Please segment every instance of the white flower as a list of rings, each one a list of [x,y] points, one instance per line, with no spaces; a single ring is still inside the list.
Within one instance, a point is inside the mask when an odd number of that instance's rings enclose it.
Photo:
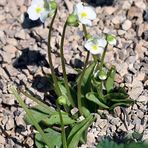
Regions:
[[[79,21],[83,24],[91,26],[92,24],[91,20],[94,20],[96,18],[96,14],[94,10],[93,9],[93,8],[87,6],[83,6],[82,2],[78,3],[75,7],[74,12],[75,15],[77,15]]]
[[[116,45],[117,43],[116,37],[113,35],[107,35],[107,42],[111,45]]]
[[[29,18],[32,20],[36,20],[40,18],[41,21],[44,22],[45,22],[46,18],[47,18],[50,11],[49,10],[49,5],[48,7],[49,1],[50,0],[46,1],[48,0],[33,0],[30,7],[28,9],[27,13],[29,14]]]
[[[91,51],[89,52],[95,55],[104,53],[103,52],[105,47],[106,47],[107,43],[107,41],[103,38],[95,37],[91,37],[93,38],[88,39],[85,44],[84,47],[89,51]]]

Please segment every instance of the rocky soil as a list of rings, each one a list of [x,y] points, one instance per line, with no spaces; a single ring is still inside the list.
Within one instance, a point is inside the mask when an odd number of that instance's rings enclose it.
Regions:
[[[131,98],[139,102],[126,109],[130,122],[128,124],[122,112],[119,108],[116,108],[117,113],[115,117],[106,111],[103,111],[107,118],[103,119],[98,113],[97,120],[89,130],[87,144],[80,146],[84,148],[91,148],[95,147],[97,141],[104,137],[111,137],[122,138],[123,134],[130,133],[137,131],[143,134],[143,140],[148,142],[148,115],[147,111],[148,91],[148,0],[117,0],[110,6],[100,6],[99,0],[98,0],[96,10],[97,14],[97,18],[93,23],[93,27],[88,27],[88,31],[92,34],[97,34],[101,35],[109,33],[116,34],[118,41],[118,46],[111,48],[107,51],[106,61],[115,65],[117,69],[116,82],[118,86],[125,86]],[[39,21],[32,22],[28,17],[26,12],[31,0],[0,0],[0,148],[29,148],[34,147],[33,134],[33,130],[31,126],[25,124],[23,120],[23,116],[25,113],[9,90],[9,86],[14,84],[29,90],[44,99],[44,92],[50,89],[47,83],[43,73],[50,74],[50,69],[47,61],[47,43],[48,27],[50,20],[49,18],[43,26]],[[67,65],[67,72],[70,74],[77,74],[73,67],[82,68],[86,53],[82,47],[83,35],[81,26],[78,28],[68,28],[66,36],[64,52]],[[53,27],[54,30],[52,36],[52,52],[54,66],[57,72],[61,75],[61,65],[59,55],[59,43],[63,26],[67,16],[73,9],[73,5],[76,3],[81,1],[79,0],[56,0],[59,4],[59,9],[57,18]],[[29,106],[33,105],[33,102],[23,96],[25,103]]]

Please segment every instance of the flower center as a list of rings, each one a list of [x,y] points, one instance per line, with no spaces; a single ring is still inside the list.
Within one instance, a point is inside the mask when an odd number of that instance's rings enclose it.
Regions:
[[[86,12],[82,12],[81,15],[82,19],[83,18],[87,17],[87,13]]]
[[[36,7],[35,11],[38,13],[40,13],[42,10],[42,8],[40,7]]]
[[[97,50],[98,49],[97,45],[93,45],[92,48],[93,50]]]

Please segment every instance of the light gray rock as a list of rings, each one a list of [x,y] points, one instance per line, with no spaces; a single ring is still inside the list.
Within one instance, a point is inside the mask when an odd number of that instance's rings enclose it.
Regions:
[[[122,29],[126,31],[130,29],[132,25],[132,22],[130,20],[126,20],[122,25]]]
[[[133,77],[132,88],[128,93],[133,100],[137,100],[141,93],[142,93],[143,89],[143,85],[141,81],[136,80],[135,81]]]
[[[5,138],[1,135],[0,136],[0,144],[5,144],[6,142]],[[1,147],[1,146],[0,145],[0,147]]]
[[[11,117],[9,117],[8,122],[6,124],[6,130],[10,130],[14,128],[15,124],[14,123],[14,119]]]

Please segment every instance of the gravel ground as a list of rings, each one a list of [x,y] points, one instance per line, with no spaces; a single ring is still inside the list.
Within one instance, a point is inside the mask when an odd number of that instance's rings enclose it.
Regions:
[[[107,116],[104,120],[98,113],[97,120],[89,131],[87,144],[80,146],[84,148],[94,148],[97,141],[98,141],[103,137],[111,137],[122,138],[122,134],[130,133],[137,131],[141,133],[143,132],[143,140],[148,141],[148,116],[147,112],[148,90],[148,27],[148,0],[117,0],[110,6],[96,6],[97,18],[93,23],[93,27],[88,28],[88,30],[92,35],[95,34],[112,33],[117,35],[118,42],[117,46],[108,50],[106,58],[106,61],[116,66],[117,70],[116,81],[117,85],[126,87],[131,98],[139,102],[128,108],[127,111],[130,122],[128,126],[122,112],[119,108],[115,108],[117,112],[115,116],[106,111],[102,112]],[[38,21],[32,22],[26,13],[27,8],[30,4],[30,0],[0,0],[0,148],[29,148],[34,147],[33,136],[33,130],[31,126],[25,124],[23,120],[23,116],[25,113],[16,101],[15,97],[10,93],[9,86],[13,84],[16,84],[21,87],[27,88],[37,95],[44,99],[44,91],[51,88],[46,84],[46,80],[43,73],[49,73],[50,71],[47,58],[47,38],[48,26],[51,19],[47,20],[44,26]],[[71,74],[77,74],[73,67],[82,67],[86,54],[82,47],[82,29],[80,25],[78,29],[69,27],[67,31],[64,51],[67,64],[67,71]],[[59,55],[59,43],[63,26],[67,16],[72,10],[75,3],[81,0],[57,0],[59,3],[59,12],[53,27],[52,42],[53,54],[52,52],[54,66],[58,73],[61,74],[61,67]],[[33,102],[23,96],[25,103],[29,106],[33,105]]]

